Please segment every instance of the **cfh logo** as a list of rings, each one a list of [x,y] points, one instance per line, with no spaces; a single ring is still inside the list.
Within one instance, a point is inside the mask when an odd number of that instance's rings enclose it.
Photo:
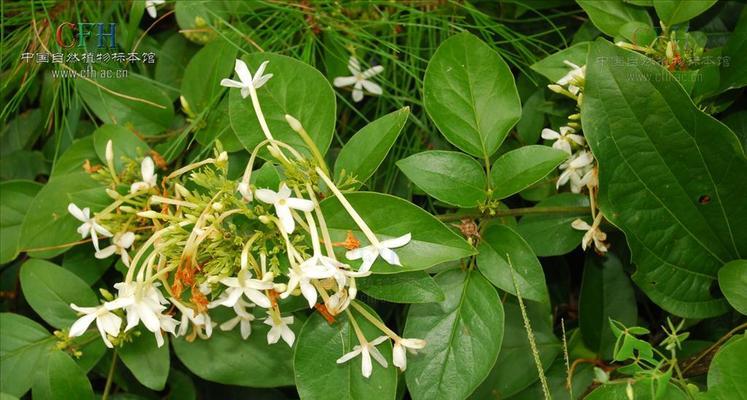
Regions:
[[[80,22],[78,23],[64,22],[57,27],[56,34],[56,43],[63,48],[71,48],[76,45],[80,48],[87,48],[86,40],[94,34],[97,38],[97,48],[103,48],[105,43],[104,39],[106,38],[110,49],[116,48],[116,23],[88,23]],[[66,29],[72,32],[72,39],[66,44],[63,34]],[[108,31],[106,28],[108,24]]]

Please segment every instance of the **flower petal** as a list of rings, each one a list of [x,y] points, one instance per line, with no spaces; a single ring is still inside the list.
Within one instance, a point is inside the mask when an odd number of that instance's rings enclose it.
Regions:
[[[252,302],[259,306],[263,308],[270,308],[271,304],[270,300],[263,294],[257,290],[248,288],[244,288],[244,293]]]
[[[116,246],[115,245],[111,245],[107,247],[98,251],[94,254],[95,258],[100,259],[104,259],[109,257],[114,254],[116,250]]]
[[[382,241],[381,244],[383,247],[390,248],[397,248],[407,245],[411,240],[411,232],[404,235],[396,238],[395,238]]]
[[[83,211],[79,208],[73,203],[69,203],[68,208],[68,212],[80,221],[85,222],[89,219],[84,215]]]
[[[371,94],[377,95],[381,95],[383,92],[381,86],[371,81],[366,80],[362,80],[361,83],[363,87],[364,88]]]
[[[285,232],[289,234],[293,232],[295,228],[295,221],[293,217],[289,207],[285,205],[276,204],[275,207],[277,215],[282,225]]]
[[[354,75],[359,74],[361,71],[360,64],[356,57],[352,55],[349,59],[348,64],[348,68],[350,72]]]
[[[339,88],[340,87],[344,87],[354,85],[358,79],[354,76],[348,76],[346,77],[338,77],[334,78],[333,83],[334,86]]]
[[[280,198],[276,192],[272,190],[264,188],[255,190],[254,194],[256,198],[265,203],[272,204],[276,203]]]
[[[241,82],[226,78],[225,78],[220,81],[220,85],[225,87],[234,88],[241,88],[245,86],[241,83]]]
[[[352,359],[358,355],[362,352],[360,346],[355,346],[353,350],[353,351],[347,353],[338,359],[336,361],[337,364],[341,364],[346,362]]]
[[[368,69],[361,74],[362,75],[364,79],[368,79],[380,73],[384,70],[384,67],[380,65],[376,65]]]
[[[141,172],[144,182],[149,182],[154,175],[155,170],[155,166],[153,160],[149,157],[145,157],[141,163]]]
[[[83,316],[74,322],[70,329],[69,334],[70,337],[75,337],[83,335],[89,327],[92,322],[96,319],[96,313],[92,313]]]
[[[235,62],[235,71],[243,85],[247,86],[252,84],[252,77],[250,72],[246,64],[243,60],[237,59]]]
[[[288,207],[305,212],[309,212],[314,210],[314,204],[311,200],[296,198],[289,198],[285,201]]]

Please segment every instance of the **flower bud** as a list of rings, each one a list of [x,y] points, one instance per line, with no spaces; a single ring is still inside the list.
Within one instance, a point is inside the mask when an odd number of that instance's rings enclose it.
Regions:
[[[258,218],[259,221],[264,224],[268,225],[273,223],[272,218],[266,215],[260,215]]]
[[[102,296],[106,301],[110,301],[114,300],[114,296],[106,289],[104,288],[100,288],[99,291]]]
[[[176,183],[175,186],[175,190],[179,195],[183,197],[187,197],[191,195],[191,194],[185,187],[178,183]]]
[[[109,140],[107,143],[105,152],[105,156],[106,160],[109,165],[113,165],[114,160],[113,149],[113,141]]]
[[[124,205],[122,206],[120,206],[119,209],[120,210],[126,213],[136,213],[137,211],[138,210],[133,207]]]
[[[551,84],[546,87],[552,91],[559,94],[563,94],[565,91],[563,87],[559,85],[555,84]]]
[[[283,283],[277,283],[273,285],[274,290],[277,292],[281,293],[286,291],[287,289],[287,285]]]
[[[251,202],[253,199],[253,194],[251,190],[250,186],[248,182],[240,182],[238,186],[238,190],[242,196],[247,202]]]
[[[152,219],[157,219],[161,217],[162,215],[161,213],[151,210],[147,211],[141,211],[136,214],[140,217]]]
[[[303,130],[303,126],[301,124],[297,119],[290,115],[286,114],[285,117],[286,120],[290,126],[294,131],[299,132]]]
[[[221,211],[223,208],[223,204],[220,202],[216,202],[212,204],[211,207],[214,211]]]

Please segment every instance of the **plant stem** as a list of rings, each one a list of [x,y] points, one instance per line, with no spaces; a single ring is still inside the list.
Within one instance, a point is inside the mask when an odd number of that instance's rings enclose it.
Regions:
[[[102,395],[102,400],[106,400],[108,399],[112,384],[114,372],[116,368],[117,356],[116,349],[113,353],[112,361],[109,370],[103,394]]]
[[[485,218],[489,219],[510,216],[516,216],[536,214],[584,214],[588,213],[589,209],[588,207],[524,207],[505,210],[495,210],[492,215],[488,214],[447,214],[437,215],[438,219],[444,222],[457,221],[466,218],[472,219]]]

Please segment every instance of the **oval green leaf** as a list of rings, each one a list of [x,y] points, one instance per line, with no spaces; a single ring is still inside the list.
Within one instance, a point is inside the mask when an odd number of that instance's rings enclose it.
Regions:
[[[514,278],[523,299],[533,300],[542,303],[549,304],[549,295],[542,267],[529,245],[516,231],[505,225],[492,225],[485,230],[478,248],[477,264],[480,271],[489,281],[497,287],[512,294],[517,295],[514,283]]]
[[[46,329],[37,323],[21,315],[8,313],[0,313],[0,365],[0,386],[3,392],[20,397],[31,387],[38,371],[46,369],[46,363],[56,343],[56,338],[49,333]]]
[[[446,400],[466,398],[486,378],[497,359],[503,337],[504,325],[504,314],[502,305],[495,288],[476,271],[450,270],[437,275],[435,279],[445,294],[445,300],[439,303],[415,304],[410,307],[404,331],[404,337],[421,338],[427,341],[426,347],[413,357],[409,357],[405,375],[409,391],[414,400]]]
[[[19,252],[19,242],[23,220],[32,201],[41,188],[41,184],[31,181],[9,181],[0,183],[0,236],[2,239],[0,242],[0,264],[5,264],[15,259]]]
[[[275,139],[282,141],[298,149],[305,149],[306,145],[297,133],[290,128],[284,116],[288,114],[294,117],[300,122],[322,154],[326,152],[333,136],[336,116],[336,105],[334,92],[326,79],[318,70],[302,62],[289,57],[268,53],[256,53],[243,57],[251,72],[255,72],[262,62],[269,61],[264,74],[273,74],[272,78],[257,91],[260,104],[270,131]],[[242,98],[239,89],[230,89],[229,94],[229,115],[232,128],[241,142],[248,151],[253,151],[256,146],[265,139],[249,97]]]
[[[580,245],[584,232],[571,228],[572,221],[578,218],[584,219],[591,223],[588,211],[574,213],[568,212],[562,212],[542,214],[529,214],[521,218],[515,230],[529,243],[536,255],[541,257],[561,255],[568,253]],[[535,209],[551,209],[560,210],[565,209],[589,207],[588,196],[570,193],[560,193],[536,204]]]
[[[568,154],[563,151],[540,145],[529,145],[507,152],[497,159],[491,168],[492,196],[496,199],[502,199],[515,194],[541,180],[550,173],[559,165],[568,158]]]
[[[195,54],[186,66],[181,86],[181,92],[188,104],[191,111],[195,114],[199,114],[213,103],[213,98],[221,93],[224,89],[220,84],[221,80],[232,74],[236,60],[237,48],[227,40],[217,39],[207,44]]]
[[[170,362],[168,341],[168,336],[164,335],[165,342],[163,346],[159,348],[154,335],[150,332],[144,329],[140,329],[137,336],[134,336],[132,342],[124,344],[117,352],[125,365],[130,370],[137,380],[145,386],[153,390],[162,390],[165,386],[169,374]]]
[[[636,21],[651,26],[652,24],[650,16],[645,9],[630,4],[626,4],[623,0],[577,0],[577,3],[582,7],[596,27],[605,34],[613,37],[619,34],[620,28],[627,23]]]
[[[633,279],[656,304],[675,315],[690,318],[708,318],[724,313],[729,308],[724,298],[714,297],[712,289],[718,269],[726,262],[747,256],[747,229],[741,229],[747,222],[747,209],[744,205],[744,195],[747,191],[747,160],[736,137],[729,128],[697,108],[679,83],[672,79],[653,79],[670,74],[662,66],[642,55],[626,50],[600,39],[590,49],[584,101],[581,112],[585,135],[599,163],[599,205],[605,216],[625,233],[637,268]],[[621,66],[603,60],[630,59]],[[630,79],[631,75],[650,79]],[[641,218],[641,210],[645,210],[645,218]]]
[[[424,80],[424,106],[428,114],[446,139],[460,149],[472,155],[482,158],[487,158],[495,152],[504,140],[510,130],[518,121],[521,115],[521,104],[512,73],[508,66],[496,51],[475,36],[469,33],[461,33],[448,39],[441,44],[428,64]]]
[[[425,151],[398,161],[397,165],[411,181],[432,197],[449,204],[464,208],[475,207],[486,200],[486,177],[483,167],[472,157],[463,153],[451,151]]]
[[[69,307],[74,302],[77,306],[86,307],[93,307],[99,304],[97,297],[85,282],[69,271],[45,260],[29,259],[22,267],[20,271],[20,282],[25,297],[31,307],[48,323],[58,329],[68,329],[78,317],[75,311]]]
[[[72,399],[81,400],[93,399],[94,397],[92,386],[85,373],[70,356],[62,351],[57,350],[50,354],[46,370],[38,372],[32,390],[32,394],[35,399],[64,400]]]
[[[115,167],[120,172],[125,163],[123,157],[136,160],[149,154],[149,146],[132,131],[119,125],[106,124],[101,126],[93,132],[94,146],[96,152],[102,164],[106,165],[106,147],[109,140],[111,140]]]
[[[359,187],[374,173],[386,156],[400,134],[410,113],[409,106],[379,118],[363,127],[342,148],[335,162],[334,169],[334,174],[336,181],[343,177],[354,177],[358,183],[354,187]]]

